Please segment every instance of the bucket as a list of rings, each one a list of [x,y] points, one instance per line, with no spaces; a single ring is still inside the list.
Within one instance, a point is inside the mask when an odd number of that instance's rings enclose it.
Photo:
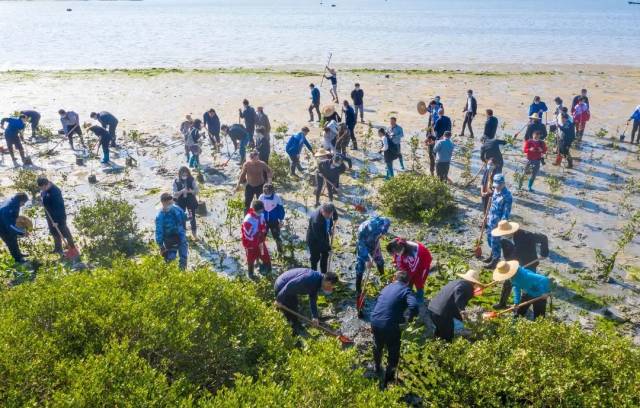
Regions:
[[[199,202],[196,210],[196,214],[200,216],[206,216],[208,212],[207,209],[207,207],[205,202]]]
[[[90,184],[94,184],[97,183],[97,179],[95,175],[94,176],[93,174],[88,176],[88,180]]]

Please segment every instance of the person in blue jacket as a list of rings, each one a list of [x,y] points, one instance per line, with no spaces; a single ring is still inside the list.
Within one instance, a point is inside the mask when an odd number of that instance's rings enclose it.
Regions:
[[[118,123],[118,119],[114,115],[110,113],[105,111],[98,112],[100,113],[93,112],[89,115],[92,119],[97,120],[104,129],[107,129],[110,136],[110,147],[117,147],[116,142],[116,130]]]
[[[357,118],[356,113],[352,106],[351,106],[347,100],[343,100],[343,108],[345,123],[350,132],[352,147],[353,150],[357,150],[357,141],[355,135],[355,127],[357,122]]]
[[[239,147],[240,160],[240,164],[243,164],[246,160],[246,149],[252,137],[242,124],[234,124],[230,126],[224,125],[221,126],[221,130],[224,134],[228,135],[232,142],[236,151]]]
[[[535,96],[533,101],[529,108],[528,115],[530,117],[535,114],[537,115],[540,120],[543,118],[543,114],[547,112],[548,108],[546,104],[542,102],[540,97],[539,96]]]
[[[449,117],[444,115],[444,109],[441,108],[438,112],[438,118],[434,125],[434,131],[436,139],[437,140],[444,136],[444,132],[452,130],[452,123]]]
[[[550,293],[550,279],[543,275],[538,274],[528,269],[521,267],[518,261],[500,261],[495,268],[493,275],[493,281],[503,282],[510,279],[513,286],[514,306],[519,304]],[[533,303],[534,320],[539,316],[545,317],[545,313],[547,300],[545,298]],[[531,304],[522,307],[516,308],[517,315],[521,316],[525,316]]]
[[[356,297],[360,296],[362,289],[362,280],[365,269],[365,265],[369,262],[369,257],[375,263],[380,276],[384,276],[384,259],[380,247],[380,238],[387,233],[391,224],[390,218],[375,216],[364,221],[358,228],[358,239],[356,247],[357,254],[356,273]]]
[[[511,214],[513,199],[512,195],[506,186],[504,175],[500,173],[496,173],[493,178],[493,193],[491,197],[490,206],[486,221],[487,239],[488,244],[491,249],[491,253],[483,262],[487,264],[486,268],[491,269],[495,267],[500,259],[502,254],[499,237],[494,239],[491,233],[498,225],[501,220],[509,221]]]
[[[104,128],[100,126],[95,125],[88,128],[86,132],[91,132],[95,134],[99,139],[99,143],[102,149],[103,153],[103,158],[101,162],[103,164],[109,164],[110,160],[110,146],[111,136],[108,131]]]
[[[418,315],[419,309],[418,303],[412,291],[408,286],[409,276],[405,271],[398,271],[395,275],[395,281],[383,288],[378,297],[373,311],[371,315],[371,326],[375,342],[373,351],[375,370],[378,375],[382,375],[382,355],[385,347],[388,352],[388,360],[383,384],[385,386],[394,379],[400,356],[401,336],[401,330],[400,325],[405,323],[405,311],[409,308],[409,320]]]
[[[638,105],[629,118],[627,122],[627,124],[631,121],[633,121],[632,131],[631,136],[630,143],[633,144],[635,135],[637,134],[636,144],[640,144],[640,105]]]
[[[219,118],[215,110],[212,108],[203,114],[203,123],[208,132],[208,134],[211,144],[215,147],[219,146],[221,142],[220,138],[220,134],[221,126]]]
[[[18,237],[26,235],[26,231],[16,226],[16,222],[20,213],[20,208],[25,205],[28,200],[28,197],[26,193],[18,193],[11,198],[0,205],[0,237],[4,242],[8,248],[11,255],[16,263],[23,263],[26,261],[20,250],[18,242]]]
[[[43,206],[46,211],[45,215],[50,233],[54,241],[54,253],[63,255],[62,238],[64,238],[67,242],[70,248],[75,248],[75,244],[71,233],[67,223],[67,216],[64,201],[61,190],[44,176],[39,176],[36,182],[41,192],[41,198]]]
[[[244,108],[239,109],[240,118],[244,119],[245,127],[247,131],[253,139],[255,130],[256,116],[256,112],[254,108],[250,106],[248,99],[244,99],[242,103]],[[248,141],[252,146],[252,140]]]
[[[167,262],[174,261],[179,254],[179,265],[181,269],[186,269],[188,253],[188,246],[185,228],[187,217],[185,213],[181,208],[174,204],[173,196],[168,193],[162,193],[161,198],[162,209],[158,214],[155,220],[155,238],[156,242],[160,248],[161,253]]]
[[[296,169],[303,173],[304,170],[301,165],[300,160],[300,155],[304,146],[313,154],[313,149],[311,145],[306,138],[310,131],[308,127],[304,126],[300,132],[291,136],[287,142],[285,149],[290,159],[290,169],[291,175],[296,176]]]
[[[13,148],[15,147],[19,152],[21,159],[24,165],[25,159],[24,150],[20,138],[20,134],[24,129],[27,122],[27,118],[23,113],[17,118],[10,117],[4,118],[0,121],[0,128],[4,130],[4,135],[8,150],[13,163],[17,166],[17,161],[16,161]],[[5,122],[8,124],[5,130]]]
[[[34,110],[24,110],[19,112],[21,115],[25,115],[28,119],[31,127],[32,133],[32,139],[36,139],[36,134],[39,124],[39,122],[41,118],[41,114],[38,112]]]
[[[317,115],[317,120],[319,123],[321,119],[320,106],[320,91],[312,82],[309,86],[311,94],[311,103],[308,109],[310,117],[309,123],[314,121],[314,116],[313,112],[316,111]]]
[[[298,313],[298,297],[302,295],[308,295],[312,321],[316,326],[319,323],[317,301],[318,295],[321,290],[326,296],[332,293],[338,280],[337,275],[331,272],[324,274],[309,268],[295,268],[281,274],[274,283],[274,287],[276,302]],[[288,312],[283,310],[283,313],[294,329],[294,333],[299,333],[301,328],[300,322],[296,316]]]

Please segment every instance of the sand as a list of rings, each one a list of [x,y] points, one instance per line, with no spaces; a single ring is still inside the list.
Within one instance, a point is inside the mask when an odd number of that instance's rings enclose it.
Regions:
[[[574,153],[580,159],[573,170],[546,165],[535,186],[536,194],[519,191],[513,181],[514,171],[522,166],[521,144],[506,152],[505,174],[514,194],[513,217],[530,230],[544,232],[549,236],[552,255],[545,265],[560,283],[574,281],[583,286],[594,296],[605,298],[615,311],[631,321],[624,329],[640,343],[640,299],[629,290],[610,284],[585,284],[575,275],[575,270],[592,270],[595,264],[594,248],[602,249],[607,255],[615,249],[615,241],[629,216],[629,205],[637,209],[640,199],[638,192],[624,193],[631,179],[640,180],[640,162],[637,146],[612,144],[609,138],[622,132],[627,118],[639,102],[635,93],[640,73],[638,68],[603,66],[556,66],[552,67],[492,66],[449,68],[441,72],[418,72],[355,70],[341,71],[339,93],[346,98],[354,82],[360,82],[365,93],[365,119],[375,126],[386,125],[390,116],[396,116],[408,139],[421,133],[427,119],[416,112],[416,103],[440,95],[456,132],[460,131],[467,89],[474,89],[480,112],[492,107],[502,126],[497,135],[514,134],[526,121],[526,113],[534,95],[540,95],[551,109],[555,95],[562,97],[567,105],[581,88],[589,89],[592,117],[581,149]],[[143,132],[146,146],[135,145],[131,140],[119,139],[141,164],[118,175],[105,175],[96,160],[79,167],[66,143],[61,144],[60,154],[50,158],[36,157],[34,149],[46,150],[46,144],[28,147],[36,166],[62,185],[71,215],[78,203],[93,199],[98,194],[120,194],[134,204],[142,226],[151,229],[157,208],[159,191],[169,190],[177,168],[185,163],[181,144],[166,151],[172,141],[179,141],[178,125],[187,112],[199,117],[210,107],[215,108],[224,123],[236,123],[242,99],[248,98],[253,106],[264,106],[274,128],[285,123],[292,133],[307,124],[309,99],[308,83],[320,81],[320,75],[310,76],[306,73],[237,71],[218,72],[24,72],[0,73],[0,99],[4,115],[19,109],[36,109],[43,113],[42,124],[55,130],[61,128],[56,111],[61,108],[78,112],[82,121],[89,121],[90,111],[108,110],[120,119],[119,138],[122,130]],[[203,224],[220,226],[223,221],[225,200],[237,178],[236,159],[207,177],[208,196],[204,199],[210,211]],[[455,187],[456,200],[460,208],[457,240],[470,247],[481,217],[476,190]],[[292,215],[290,224],[299,237],[305,237],[305,215],[313,202],[311,187],[302,183],[295,191],[284,194]],[[636,238],[620,255],[614,277],[627,280],[627,266],[640,265],[640,239]],[[231,275],[238,274],[240,260],[237,228],[225,236],[225,271]],[[592,327],[595,317],[607,313],[603,310],[583,312],[568,300],[559,313],[564,319],[581,321],[585,327]],[[1,194],[5,197],[11,193],[9,178],[14,171],[7,155],[0,168]],[[474,173],[479,167],[479,141],[485,118],[479,113],[474,123],[476,138],[472,166]],[[337,257],[346,279],[353,279],[353,254],[349,249]],[[193,260],[220,259],[203,245],[194,247]],[[214,160],[207,143],[201,162],[208,167],[226,160],[226,153]],[[340,237],[348,243],[356,225],[346,221],[339,226]],[[365,196],[375,203],[376,189],[383,181],[378,177],[369,182]],[[550,175],[559,177],[561,186],[557,195],[552,194],[545,180]],[[461,157],[457,156],[451,170],[451,179],[459,182],[462,169]],[[345,176],[346,191],[353,195],[360,194],[355,179]],[[97,173],[100,184],[91,187],[85,182],[89,173]],[[384,175],[383,163],[373,160],[371,170],[378,175]],[[411,234],[413,226],[397,226],[393,232]],[[330,99],[326,81],[321,91],[324,105]],[[311,140],[318,144],[319,130],[313,123]],[[601,127],[609,132],[605,139],[594,135]],[[354,153],[357,167],[361,165],[362,152]],[[428,166],[421,148],[418,155],[423,166]],[[124,158],[115,155],[115,162],[124,167]],[[283,152],[282,141],[277,141],[276,150]],[[456,137],[455,142],[464,143],[469,139]],[[365,132],[366,126],[358,124],[358,132]],[[375,138],[370,150],[378,150]],[[409,147],[402,148],[408,158]],[[369,160],[379,156],[369,153]]]

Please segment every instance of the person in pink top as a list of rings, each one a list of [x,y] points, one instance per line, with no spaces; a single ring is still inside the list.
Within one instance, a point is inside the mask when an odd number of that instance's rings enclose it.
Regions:
[[[582,97],[572,110],[573,118],[576,129],[576,136],[577,140],[581,140],[585,130],[586,124],[590,119],[590,111],[588,103],[588,99],[586,97]]]
[[[393,255],[393,261],[397,269],[407,272],[409,276],[409,288],[415,286],[416,292],[416,298],[420,304],[424,302],[424,286],[429,274],[432,260],[432,255],[423,243],[408,241],[402,238],[396,238],[388,243],[386,248],[389,253]]]
[[[541,138],[541,132],[537,131],[533,133],[533,138],[525,141],[523,150],[527,157],[527,163],[525,169],[525,173],[530,172],[530,177],[528,183],[528,188],[529,192],[533,192],[532,186],[539,171],[542,160],[547,151],[547,147],[545,143]]]

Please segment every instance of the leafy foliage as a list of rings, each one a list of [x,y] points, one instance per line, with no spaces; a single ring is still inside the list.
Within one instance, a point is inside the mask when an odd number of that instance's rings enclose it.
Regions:
[[[134,207],[123,199],[98,198],[95,203],[80,207],[74,220],[74,224],[82,238],[83,250],[90,260],[107,265],[115,258],[121,255],[128,257],[139,253],[143,246],[142,237],[134,211]]]
[[[39,189],[36,182],[38,175],[35,171],[21,168],[17,172],[13,174],[11,179],[13,184],[13,188],[18,192],[24,192],[29,194],[32,198],[36,197],[36,196],[39,191]]]
[[[272,152],[269,159],[269,166],[273,173],[273,184],[278,188],[283,188],[290,187],[292,183],[292,180],[290,175],[289,162],[286,156],[283,154],[275,152]]]
[[[440,221],[451,215],[455,210],[454,198],[448,185],[433,177],[420,174],[403,173],[385,183],[379,190],[381,204],[388,214],[400,219],[411,221],[423,221],[427,223],[432,223]]]
[[[412,343],[403,357],[401,376],[406,391],[421,397],[423,406],[439,406],[462,407],[470,406],[497,407],[528,406],[547,407],[631,407],[640,405],[640,371],[636,370],[640,362],[640,349],[634,348],[629,340],[604,332],[589,334],[576,327],[541,319],[533,323],[522,319],[516,322],[506,321],[496,323],[493,333],[474,343],[461,339],[449,344],[429,342],[421,346]]]

